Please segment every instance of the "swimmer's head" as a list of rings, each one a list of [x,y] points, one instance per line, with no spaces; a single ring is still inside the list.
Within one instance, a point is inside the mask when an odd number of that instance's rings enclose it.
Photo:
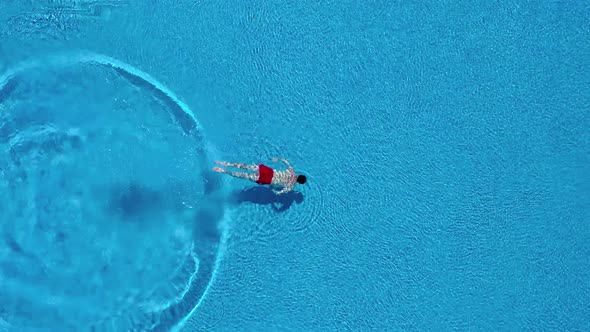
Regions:
[[[306,183],[306,176],[304,175],[298,175],[297,177],[297,181],[299,184],[303,184]]]

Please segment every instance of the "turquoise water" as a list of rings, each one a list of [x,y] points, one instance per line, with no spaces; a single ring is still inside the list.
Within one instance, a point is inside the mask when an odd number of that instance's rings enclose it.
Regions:
[[[583,331],[590,329],[590,226],[590,75],[590,6],[584,2],[443,2],[424,4],[377,1],[364,2],[336,1],[232,2],[192,1],[1,1],[0,11],[0,331],[186,331],[479,330]],[[310,180],[296,192],[276,198],[264,187],[210,173],[213,159],[266,164],[274,156],[285,157]]]

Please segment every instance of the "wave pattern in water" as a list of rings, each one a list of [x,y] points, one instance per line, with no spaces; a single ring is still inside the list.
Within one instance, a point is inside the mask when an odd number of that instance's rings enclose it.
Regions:
[[[85,327],[97,330],[167,330],[179,324],[200,302],[214,277],[225,235],[223,219],[227,217],[221,198],[222,184],[207,168],[210,151],[194,114],[167,88],[145,73],[108,57],[92,54],[58,56],[22,63],[0,76],[1,117],[0,140],[4,153],[0,154],[4,167],[0,175],[0,201],[12,203],[4,207],[1,225],[0,268],[2,272],[2,319],[15,328],[46,327],[69,330]]]

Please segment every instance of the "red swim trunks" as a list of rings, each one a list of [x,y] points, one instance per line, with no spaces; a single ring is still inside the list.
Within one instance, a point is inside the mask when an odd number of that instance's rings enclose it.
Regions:
[[[259,184],[263,185],[267,184],[271,184],[274,173],[273,169],[262,164],[260,164],[259,167],[259,177],[257,181],[255,181]]]

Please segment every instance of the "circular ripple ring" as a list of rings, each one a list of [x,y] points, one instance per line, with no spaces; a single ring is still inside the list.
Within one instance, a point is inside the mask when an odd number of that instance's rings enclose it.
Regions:
[[[206,141],[200,124],[192,111],[172,91],[145,72],[107,56],[89,53],[59,55],[22,62],[0,75],[0,144],[5,152],[0,157],[7,166],[0,172],[0,194],[13,200],[14,206],[4,210],[10,217],[0,219],[0,234],[3,238],[0,247],[0,270],[3,276],[0,280],[8,301],[17,303],[6,317],[20,322],[27,321],[26,315],[16,309],[24,304],[47,312],[45,323],[62,322],[64,328],[74,326],[108,330],[110,325],[117,329],[168,330],[180,327],[202,301],[213,280],[225,246],[228,214],[218,194],[223,189],[219,180],[207,168],[213,149]],[[81,171],[80,161],[92,161],[107,168],[117,161],[117,152],[126,151],[130,165],[146,154],[143,150],[162,153],[162,160],[138,161],[125,178],[115,175],[94,181],[101,169]],[[149,285],[128,284],[119,294],[103,290],[102,297],[87,297],[101,292],[101,287],[120,283],[121,271],[113,267],[132,266],[127,272],[155,281]],[[78,317],[61,317],[53,308],[63,306],[74,312],[83,303],[98,299],[110,305],[103,314],[80,309]],[[145,263],[157,257],[169,259],[169,280],[162,278]],[[93,110],[80,103],[80,96],[98,97],[112,103]],[[166,108],[175,124],[149,126],[150,121],[166,121],[164,116],[146,110]],[[185,143],[185,156],[174,156],[169,150],[173,140]],[[72,274],[85,272],[78,288],[74,290],[67,283]],[[21,284],[28,278],[47,280],[47,284],[26,288]],[[183,175],[198,173],[202,184],[182,183]],[[160,181],[151,181],[157,166],[171,171]],[[69,102],[79,106],[79,111],[65,114],[66,120],[60,119]],[[91,216],[106,222],[82,223],[77,215]],[[119,89],[141,95],[142,101],[126,98]],[[153,231],[161,226],[164,239],[156,239],[145,230]],[[86,92],[84,79],[97,86],[97,91]],[[173,125],[182,129],[182,138],[172,137]],[[40,267],[32,272],[19,269],[22,264]],[[149,211],[153,218],[141,213],[152,205],[163,208]],[[193,158],[199,162],[200,172],[193,172]],[[125,242],[132,242],[136,239],[145,243],[125,247]],[[122,138],[129,139],[128,147],[120,148]],[[88,208],[87,201],[105,202]],[[161,250],[163,243],[176,250]],[[67,126],[72,123],[83,124],[81,128]],[[43,76],[44,71],[60,77]],[[84,247],[87,253],[79,263]],[[59,190],[47,193],[50,186]],[[80,79],[79,72],[90,75]],[[116,251],[125,248],[125,256]],[[43,300],[37,293],[48,295]],[[118,220],[120,224],[105,221]],[[155,223],[145,222],[157,218]]]

